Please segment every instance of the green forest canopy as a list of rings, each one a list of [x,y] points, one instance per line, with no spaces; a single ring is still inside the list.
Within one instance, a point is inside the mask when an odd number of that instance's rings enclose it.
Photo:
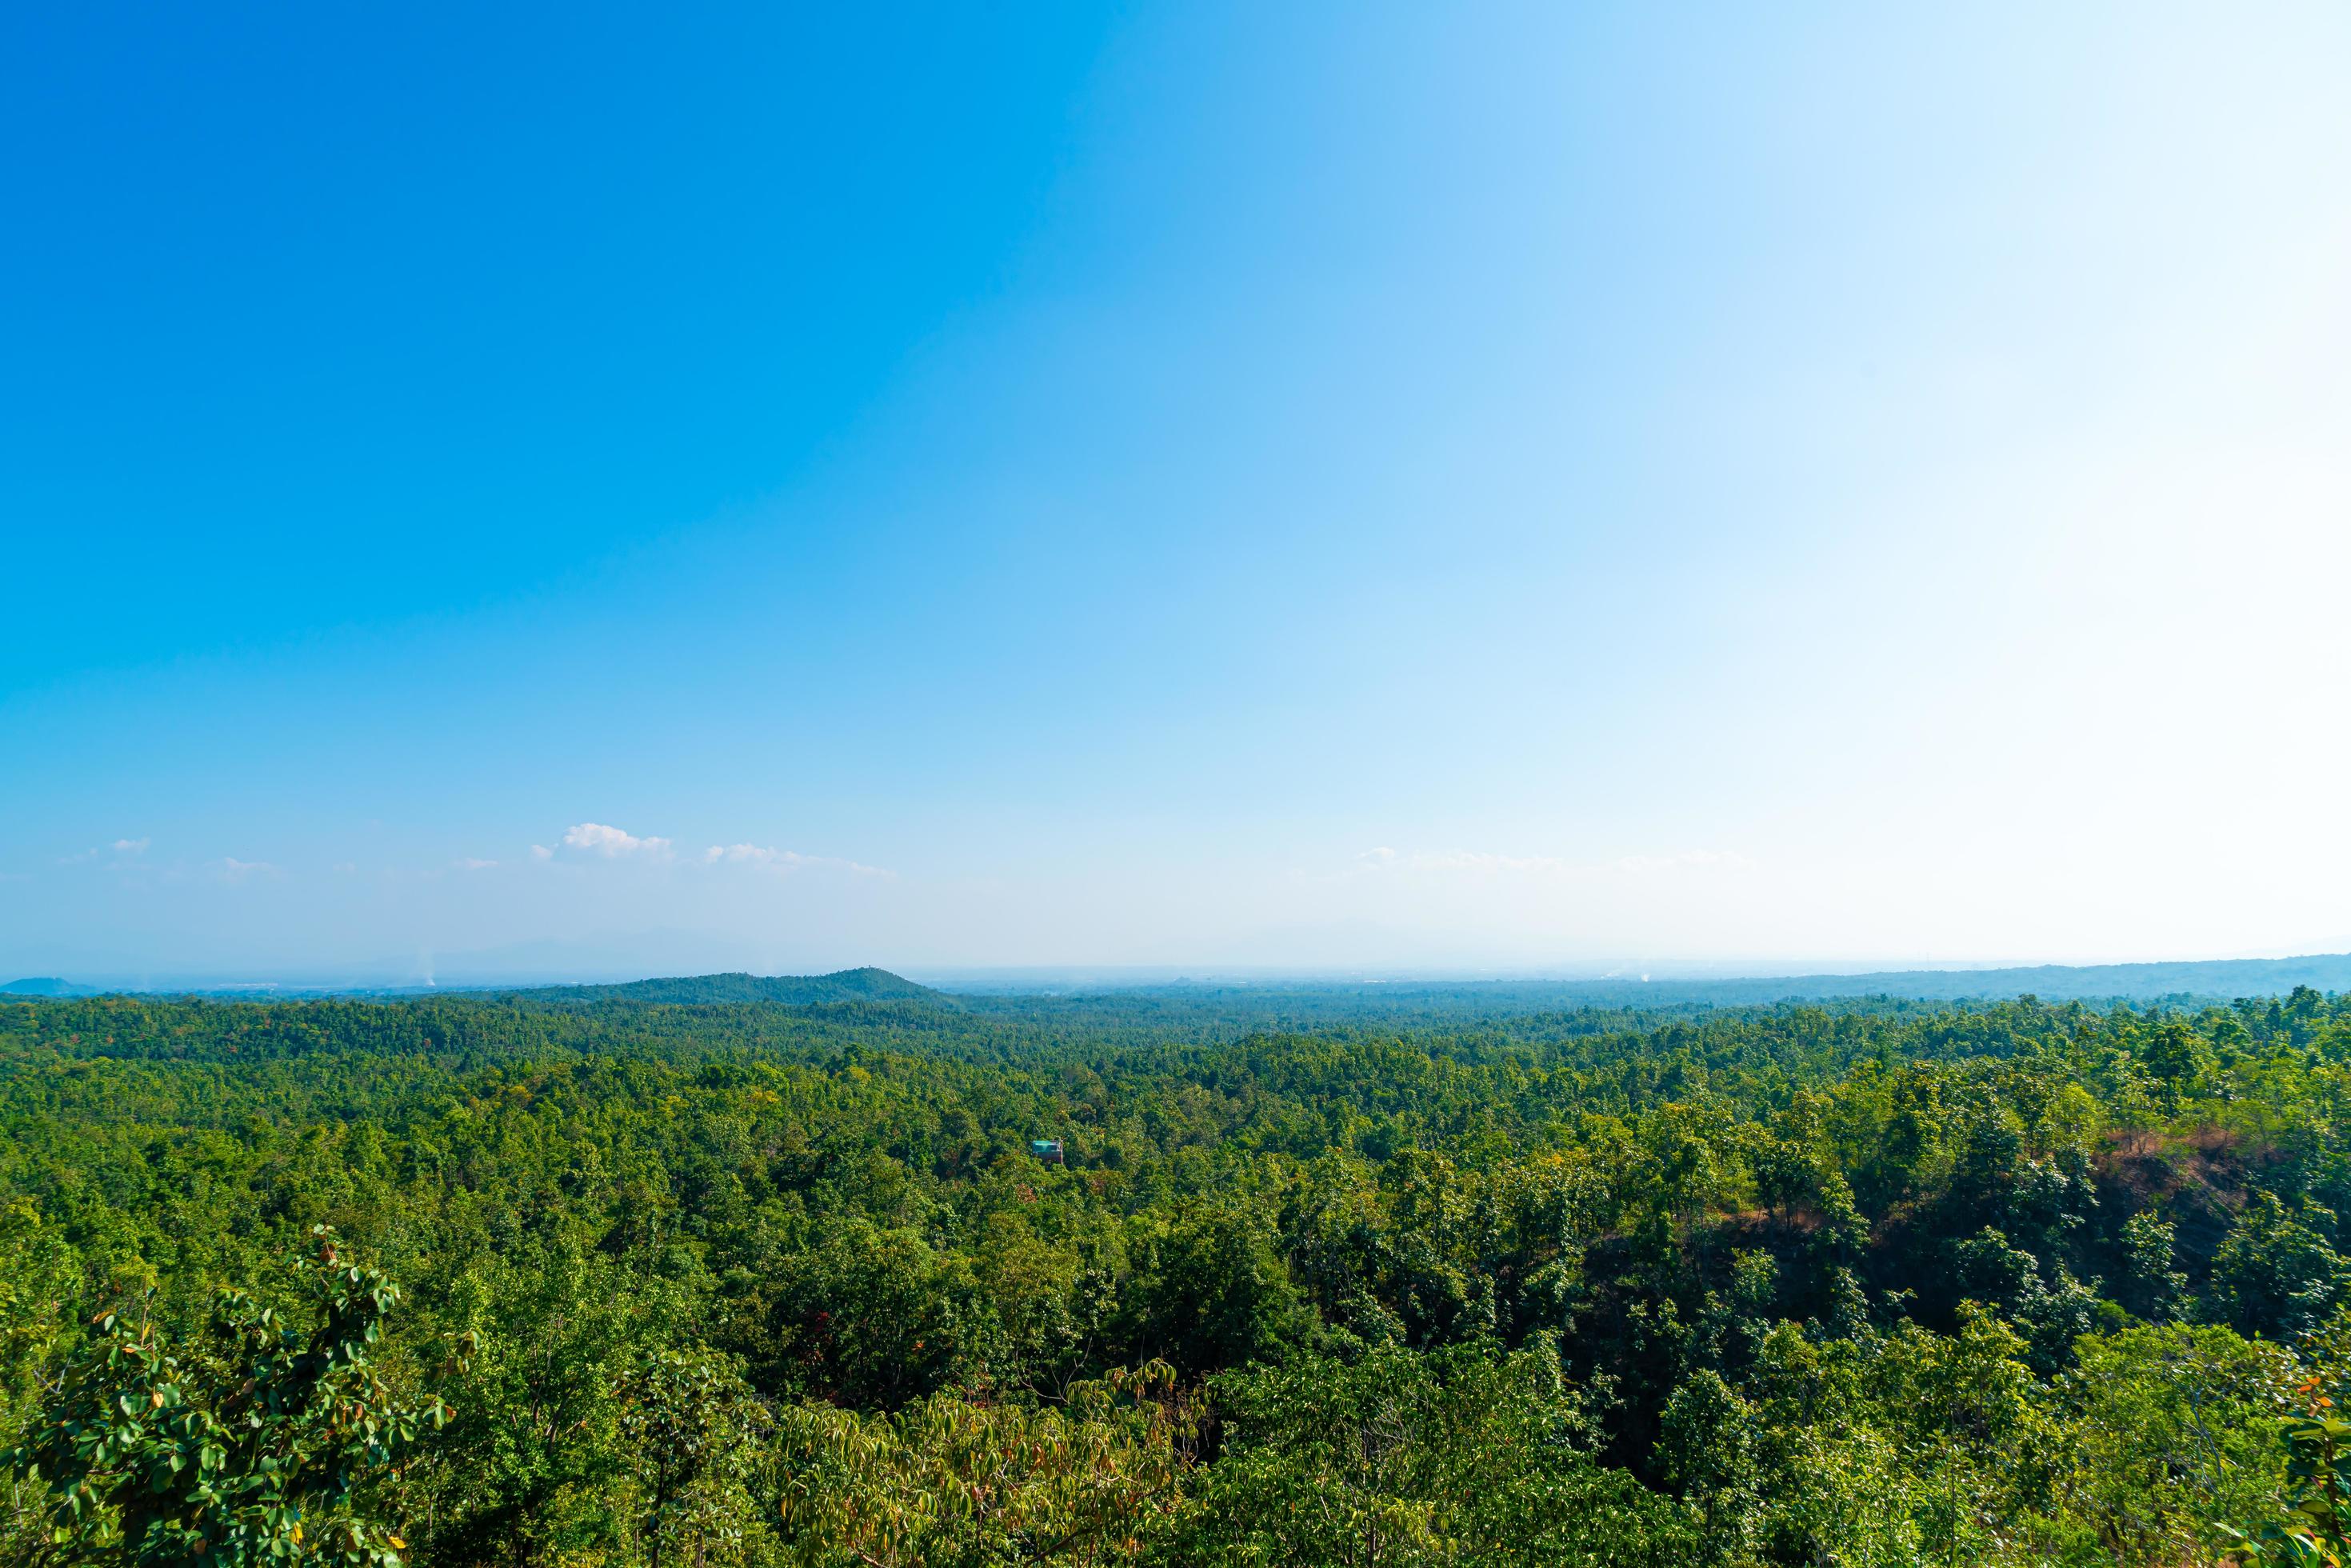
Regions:
[[[101,997],[0,999],[0,1446],[14,1445],[5,1546],[15,1560],[642,1563],[2189,1563],[2324,1550],[2348,1348],[2351,1001],[2308,988],[2226,1003],[1939,1002],[1879,997],[1750,1007],[1542,1005],[1496,988],[1178,988],[1076,998],[944,996],[869,969],[803,980],[737,976],[427,999],[256,1002]]]

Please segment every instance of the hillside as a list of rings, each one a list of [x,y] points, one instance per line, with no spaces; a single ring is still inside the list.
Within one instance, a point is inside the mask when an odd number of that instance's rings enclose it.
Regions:
[[[84,997],[98,994],[94,988],[53,977],[39,977],[16,979],[0,986],[0,995],[58,998]]]
[[[925,1001],[953,1005],[946,996],[882,968],[863,967],[817,976],[757,976],[741,972],[653,978],[619,984],[533,988],[517,994],[545,998],[588,1001],[621,1001],[675,1005],[724,1005],[753,1003],[811,1006],[847,1002]]]

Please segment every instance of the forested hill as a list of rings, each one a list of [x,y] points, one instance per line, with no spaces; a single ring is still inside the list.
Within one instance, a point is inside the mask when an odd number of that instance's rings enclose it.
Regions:
[[[755,1001],[750,977],[407,1001],[0,998],[0,1563],[304,1561],[413,1564],[799,1565],[1363,1563],[1526,1568],[1557,1563],[2181,1568],[2243,1560],[2242,1541],[2311,1530],[2330,1495],[2304,1464],[2351,1381],[2351,998],[2308,989],[2196,1007],[2023,1001],[1499,1010],[1489,990],[1373,1009],[1366,990],[940,1000],[888,975],[852,971]],[[129,1550],[125,1533],[152,1529],[184,1550]]]
[[[758,976],[739,972],[649,979],[619,984],[534,988],[518,994],[551,1000],[602,1001],[612,1000],[658,1004],[698,1006],[747,1003],[769,1003],[803,1007],[832,1003],[920,1000],[948,1004],[945,995],[879,967],[864,967],[817,976]]]
[[[0,995],[50,997],[55,998],[86,996],[98,994],[96,988],[78,985],[55,977],[22,977],[0,985]]]

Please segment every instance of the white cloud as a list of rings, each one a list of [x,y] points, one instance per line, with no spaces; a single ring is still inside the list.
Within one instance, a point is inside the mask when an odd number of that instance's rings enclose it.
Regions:
[[[895,873],[839,857],[807,855],[795,852],[745,842],[726,846],[710,846],[703,856],[705,865],[724,862],[745,863],[778,872],[786,872],[801,867],[823,867],[847,870],[855,874],[890,877]]]
[[[564,846],[609,858],[641,855],[653,859],[668,859],[673,852],[673,841],[660,837],[638,837],[616,827],[586,821],[568,828],[561,841]]]
[[[75,854],[58,857],[57,864],[75,864],[97,860],[110,854],[118,862],[143,854],[152,845],[152,838],[142,837],[135,840],[121,837],[106,846],[95,846]]]
[[[226,857],[217,863],[223,880],[232,883],[242,883],[256,875],[275,876],[279,874],[279,868],[270,862],[243,861],[232,856]]]
[[[453,862],[457,867],[470,872],[494,868],[499,863],[496,860],[468,857],[463,857]]]
[[[554,852],[547,846],[535,843],[530,846],[529,852],[533,860],[543,862],[551,859]]]
[[[350,874],[356,873],[358,868],[355,862],[345,861],[334,862],[329,869],[338,873]]]
[[[1482,852],[1456,851],[1416,855],[1412,858],[1416,869],[1444,871],[1463,871],[1482,873],[1520,873],[1558,872],[1572,869],[1570,862],[1553,856],[1515,856]]]

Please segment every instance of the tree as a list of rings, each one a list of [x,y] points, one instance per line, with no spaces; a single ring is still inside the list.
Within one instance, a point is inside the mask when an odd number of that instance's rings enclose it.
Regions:
[[[652,1568],[680,1562],[729,1561],[739,1554],[754,1513],[749,1492],[755,1442],[770,1423],[731,1361],[712,1352],[662,1350],[647,1355],[619,1380],[620,1430],[636,1478],[634,1531],[640,1552]]]
[[[1707,1562],[1727,1562],[1740,1553],[1752,1530],[1758,1502],[1752,1441],[1756,1410],[1711,1369],[1698,1367],[1679,1381],[1663,1408],[1656,1454],[1660,1476],[1697,1514]]]
[[[1154,1364],[1071,1386],[1066,1409],[983,1404],[943,1394],[879,1416],[807,1403],[780,1410],[777,1463],[782,1476],[780,1513],[786,1546],[795,1560],[816,1568],[856,1564],[877,1568],[944,1568],[1007,1563],[1110,1563],[1137,1560],[1178,1503],[1190,1460],[1198,1409],[1176,1388],[1172,1368]]]
[[[2014,1333],[1979,1303],[1962,1303],[1957,1333],[1938,1336],[1907,1323],[1881,1342],[1869,1369],[1876,1419],[1901,1435],[1920,1484],[1916,1500],[1926,1561],[1951,1565],[1982,1559],[2001,1525],[2038,1487],[2043,1418],[2034,1406],[2032,1378],[2022,1360],[2024,1346]]]
[[[2183,1022],[2173,1020],[2161,1025],[2143,1050],[2143,1060],[2148,1071],[2163,1082],[2175,1098],[2188,1087],[2212,1071],[2216,1061],[2208,1042]]]
[[[2097,1297],[2061,1267],[2054,1286],[2045,1283],[2033,1255],[2011,1247],[2001,1231],[1988,1226],[1975,1236],[1955,1244],[1951,1275],[1965,1297],[1989,1305],[2024,1331],[2031,1348],[2029,1361],[2037,1372],[2053,1373],[2070,1362],[2074,1341],[2094,1327]]]
[[[2269,1568],[2342,1568],[2351,1562],[2351,1421],[2345,1417],[2341,1398],[2351,1398],[2351,1313],[2345,1313],[2307,1336],[2304,1344],[2304,1370],[2287,1395],[2285,1416],[2273,1427],[2283,1459],[2284,1484],[2272,1517],[2253,1523],[2250,1506],[2226,1533],[2241,1544],[2251,1561]]]
[[[2351,1287],[2351,1267],[2302,1216],[2289,1211],[2275,1194],[2256,1191],[2214,1256],[2210,1274],[2210,1315],[2248,1335],[2283,1339],[2314,1330],[2325,1321]]]
[[[784,1259],[772,1276],[756,1281],[735,1312],[738,1323],[732,1346],[746,1355],[752,1382],[768,1396],[817,1396],[856,1406],[893,1406],[931,1392],[949,1379],[963,1349],[962,1300],[969,1292],[955,1289],[934,1249],[910,1228],[883,1228],[860,1216],[825,1225],[810,1237],[804,1249]]]
[[[1313,1356],[1217,1377],[1210,1388],[1224,1424],[1225,1454],[1206,1473],[1196,1502],[1167,1553],[1179,1563],[1455,1564],[1500,1568],[1520,1565],[1687,1563],[1696,1544],[1674,1505],[1592,1457],[1596,1432],[1562,1385],[1554,1346],[1541,1338],[1528,1349],[1508,1354],[1477,1343],[1425,1354],[1383,1346],[1353,1360]]]
[[[2067,1459],[2057,1487],[2064,1513],[2090,1528],[2107,1560],[2126,1568],[2215,1562],[2231,1543],[2218,1521],[2254,1519],[2270,1505],[2283,1480],[2272,1425],[2284,1411],[2294,1363],[2284,1350],[2220,1326],[2144,1325],[2082,1340],[2078,1365],[2056,1385],[2065,1418]]]
[[[395,1398],[372,1364],[383,1321],[400,1301],[399,1288],[379,1271],[343,1260],[332,1231],[316,1227],[314,1255],[294,1262],[295,1292],[306,1310],[300,1325],[240,1291],[223,1291],[202,1333],[176,1344],[149,1316],[149,1301],[100,1311],[43,1405],[38,1423],[8,1462],[49,1484],[54,1540],[69,1561],[150,1565],[245,1565],[295,1558],[351,1568],[400,1568],[404,1542],[390,1521],[378,1517],[365,1487],[424,1433],[444,1425],[448,1412],[436,1397],[409,1405]]]
[[[2122,1228],[2123,1279],[2116,1293],[2122,1304],[2149,1322],[2164,1322],[2174,1316],[2187,1294],[2187,1276],[2174,1269],[2175,1228],[2151,1210],[2130,1217]]]
[[[0,1452],[16,1446],[37,1416],[42,1391],[40,1373],[65,1325],[65,1305],[76,1260],[53,1227],[45,1225],[36,1206],[22,1198],[0,1207]],[[47,1533],[40,1483],[16,1473],[6,1479],[5,1517],[0,1517],[0,1561],[30,1560],[36,1552],[35,1538]]]
[[[1147,1262],[1128,1291],[1129,1333],[1143,1359],[1165,1359],[1185,1372],[1199,1374],[1280,1357],[1307,1336],[1312,1317],[1262,1226],[1243,1210],[1219,1206],[1185,1214],[1148,1240]]]
[[[431,1560],[475,1564],[559,1561],[610,1549],[626,1536],[625,1457],[619,1441],[618,1393],[607,1368],[622,1366],[672,1328],[671,1317],[630,1289],[630,1270],[597,1251],[577,1245],[522,1248],[480,1259],[444,1289],[443,1321],[477,1346],[456,1371],[447,1389],[455,1409],[449,1427],[417,1461],[404,1467],[406,1486],[413,1494],[410,1537]]]

